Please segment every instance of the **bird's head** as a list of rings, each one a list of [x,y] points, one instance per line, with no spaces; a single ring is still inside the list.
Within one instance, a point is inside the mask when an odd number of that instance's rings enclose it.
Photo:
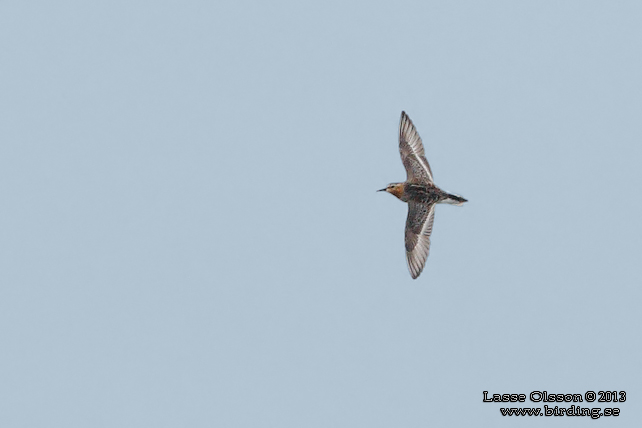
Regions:
[[[378,190],[379,191],[384,191],[389,193],[395,196],[400,199],[403,194],[404,190],[404,183],[390,183],[386,188]]]

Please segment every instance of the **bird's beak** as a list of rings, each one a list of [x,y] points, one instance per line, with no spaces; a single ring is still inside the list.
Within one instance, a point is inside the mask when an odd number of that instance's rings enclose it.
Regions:
[[[384,188],[379,190],[376,192],[386,191],[387,189],[388,188]]]

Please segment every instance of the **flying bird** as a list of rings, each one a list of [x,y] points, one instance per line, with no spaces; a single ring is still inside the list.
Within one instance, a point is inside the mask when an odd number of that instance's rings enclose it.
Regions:
[[[407,172],[407,180],[402,183],[392,183],[380,191],[385,191],[408,203],[408,213],[405,230],[405,245],[407,262],[411,276],[414,280],[421,274],[429,253],[430,243],[430,236],[432,232],[436,203],[446,203],[460,206],[467,201],[463,197],[443,191],[434,184],[432,172],[424,152],[422,141],[412,122],[406,113],[402,111],[399,130],[399,148],[402,162]]]

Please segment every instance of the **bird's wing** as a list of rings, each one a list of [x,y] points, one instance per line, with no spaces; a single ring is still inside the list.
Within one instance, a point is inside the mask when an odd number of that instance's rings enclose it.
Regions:
[[[416,279],[422,271],[429,253],[430,245],[430,237],[433,225],[435,208],[436,204],[425,204],[411,201],[407,204],[409,208],[405,232],[405,241],[406,253],[408,265],[412,278]]]
[[[402,162],[407,172],[407,182],[424,183],[426,182],[433,183],[433,176],[428,161],[426,160],[422,141],[412,122],[405,112],[402,112],[400,121],[399,134],[399,146]]]

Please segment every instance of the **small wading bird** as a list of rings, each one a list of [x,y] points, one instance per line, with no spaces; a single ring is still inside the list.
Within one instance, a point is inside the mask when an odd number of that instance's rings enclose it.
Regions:
[[[425,157],[422,141],[412,122],[405,112],[402,112],[400,121],[399,138],[399,147],[402,161],[407,173],[407,180],[403,183],[392,183],[380,191],[385,191],[408,203],[408,215],[405,230],[405,244],[407,261],[411,276],[414,280],[421,274],[429,253],[430,241],[434,218],[435,206],[439,203],[446,203],[461,206],[467,200],[457,195],[451,194],[440,189],[434,184],[433,177],[429,164]]]

